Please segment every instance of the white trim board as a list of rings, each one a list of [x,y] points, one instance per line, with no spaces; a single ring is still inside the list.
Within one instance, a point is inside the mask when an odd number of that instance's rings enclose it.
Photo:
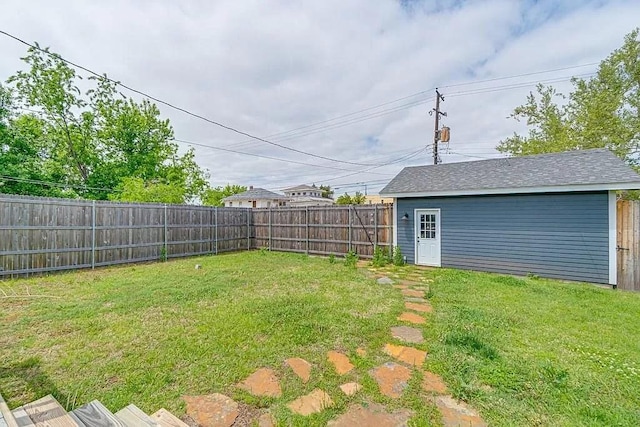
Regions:
[[[537,193],[560,192],[576,192],[599,191],[628,190],[633,190],[640,189],[640,183],[619,183],[617,184],[599,184],[577,185],[554,186],[532,187],[501,188],[489,189],[474,189],[464,190],[421,192],[393,193],[381,193],[382,197],[405,198],[433,197],[450,196],[484,195],[505,194],[520,194]]]
[[[613,285],[617,285],[617,200],[615,191],[608,191],[608,214],[609,236],[609,284]]]

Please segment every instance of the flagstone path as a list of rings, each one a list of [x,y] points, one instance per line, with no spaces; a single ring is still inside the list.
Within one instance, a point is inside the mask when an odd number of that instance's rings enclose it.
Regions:
[[[428,352],[410,345],[426,343],[422,331],[417,327],[400,324],[390,328],[390,338],[408,345],[387,342],[381,350],[396,361],[389,361],[369,370],[369,374],[375,381],[381,394],[393,399],[401,399],[414,372],[422,376],[421,387],[424,393],[431,396],[424,398],[439,409],[444,427],[487,427],[478,412],[467,404],[452,397],[441,377],[435,373],[422,369]],[[188,415],[202,427],[230,427],[240,420],[238,403],[221,393],[202,396],[184,396]],[[351,404],[346,412],[329,421],[327,427],[406,427],[414,413],[407,409],[400,409],[390,413],[379,403]],[[393,285],[403,296],[406,310],[397,317],[398,321],[414,325],[424,325],[428,322],[424,314],[433,313],[433,308],[426,297],[430,280],[414,276],[399,283],[385,276],[371,274],[380,285]],[[302,416],[311,416],[335,405],[331,394],[343,392],[341,399],[349,398],[362,391],[362,384],[352,381],[340,385],[338,390],[323,390],[318,388],[286,404],[290,411]],[[236,386],[257,397],[280,397],[282,392],[277,373],[271,368],[260,368]],[[353,379],[358,377],[356,367],[342,351],[328,351],[327,360],[338,375]],[[305,384],[310,381],[314,369],[308,361],[294,356],[283,362]],[[271,412],[263,410],[257,421],[259,427],[272,427],[277,424]],[[359,358],[366,358],[368,353],[364,347],[358,347],[355,352]]]

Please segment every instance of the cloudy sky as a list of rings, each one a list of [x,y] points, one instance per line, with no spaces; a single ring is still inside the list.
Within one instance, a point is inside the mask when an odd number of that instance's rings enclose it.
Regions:
[[[428,113],[434,105],[434,87],[439,87],[446,99],[441,108],[449,114],[442,123],[452,129],[451,143],[441,148],[444,163],[500,156],[493,148],[502,138],[525,129],[524,125],[506,117],[523,101],[535,81],[552,82],[560,91],[569,89],[568,77],[593,73],[597,63],[622,44],[624,36],[640,23],[640,1],[517,0],[308,0],[202,0],[198,1],[136,0],[87,1],[83,0],[2,0],[0,29],[50,48],[66,58],[189,111],[308,155],[254,140],[161,105],[163,115],[170,118],[177,139],[193,142],[198,163],[210,171],[212,185],[235,183],[276,190],[298,184],[327,183],[337,188],[337,193],[360,191],[376,192],[404,166],[432,163],[433,119]],[[0,34],[0,80],[21,69],[26,47]],[[263,157],[218,150],[209,147],[220,147]],[[341,160],[337,162],[312,156]]]

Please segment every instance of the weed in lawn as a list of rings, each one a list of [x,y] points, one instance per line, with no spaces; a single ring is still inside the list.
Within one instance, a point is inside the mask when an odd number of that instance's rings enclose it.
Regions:
[[[449,334],[445,337],[444,343],[448,345],[452,345],[484,358],[491,360],[497,359],[499,356],[497,351],[483,340],[477,333],[470,331],[457,331]]]
[[[359,258],[358,254],[353,250],[349,250],[345,256],[344,261],[344,265],[348,267],[353,268],[355,269]]]
[[[378,268],[383,267],[390,263],[390,260],[386,250],[380,246],[376,246],[374,249],[371,265]]]
[[[394,265],[397,266],[402,266],[406,264],[405,258],[399,246],[395,246],[393,250],[393,254],[392,259]]]

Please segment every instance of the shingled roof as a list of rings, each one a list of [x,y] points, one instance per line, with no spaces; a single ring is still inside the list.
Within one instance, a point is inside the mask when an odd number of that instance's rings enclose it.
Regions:
[[[380,191],[380,195],[395,196],[423,196],[514,193],[520,192],[571,191],[640,189],[640,176],[624,162],[607,149],[592,149],[546,154],[446,164],[406,167],[385,187]]]
[[[288,200],[288,198],[283,195],[269,191],[265,189],[259,188],[253,188],[241,193],[237,194],[224,198],[223,201],[230,201],[253,200]]]

